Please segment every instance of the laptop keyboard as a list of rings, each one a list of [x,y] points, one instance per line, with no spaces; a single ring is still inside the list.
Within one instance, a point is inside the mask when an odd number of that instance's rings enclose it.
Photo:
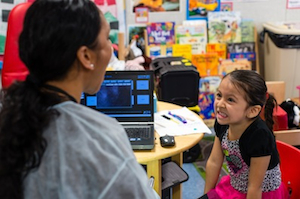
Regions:
[[[150,127],[125,127],[125,131],[126,131],[130,141],[138,141],[142,139],[149,139],[151,137],[150,134]]]

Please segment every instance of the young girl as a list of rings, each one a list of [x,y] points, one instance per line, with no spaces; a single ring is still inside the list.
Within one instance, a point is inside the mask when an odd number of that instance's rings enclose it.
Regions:
[[[212,150],[206,166],[206,181],[204,193],[206,194],[200,198],[227,199],[237,198],[258,199],[275,198],[277,199],[288,198],[287,190],[281,181],[281,173],[279,165],[279,157],[274,136],[272,132],[273,120],[272,115],[276,102],[275,98],[267,93],[267,88],[264,79],[254,71],[242,70],[237,70],[226,75],[221,82],[216,94],[214,105],[216,116],[215,128],[216,136]],[[228,165],[229,175],[222,178],[218,185],[217,183],[224,156]],[[264,112],[265,122],[260,118],[260,114],[263,108]]]

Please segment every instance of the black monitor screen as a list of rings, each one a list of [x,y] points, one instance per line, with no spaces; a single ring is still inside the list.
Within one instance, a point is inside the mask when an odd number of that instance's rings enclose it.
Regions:
[[[140,122],[147,121],[153,121],[153,71],[107,71],[103,82],[100,89],[96,94],[92,95],[84,94],[82,97],[82,103],[89,107],[104,113],[112,117],[116,118],[119,122],[126,121]]]

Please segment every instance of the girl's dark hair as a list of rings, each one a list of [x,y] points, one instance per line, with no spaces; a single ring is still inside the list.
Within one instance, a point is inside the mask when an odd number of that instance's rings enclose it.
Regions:
[[[4,96],[2,99],[2,108],[0,114],[0,198],[23,198],[23,180],[30,171],[36,168],[40,165],[42,157],[48,144],[42,134],[44,129],[48,126],[53,117],[57,117],[58,113],[49,107],[62,101],[61,97],[53,92],[44,92],[42,86],[47,81],[63,79],[74,63],[76,63],[76,54],[78,49],[82,46],[86,46],[91,49],[95,49],[98,45],[97,38],[101,27],[100,12],[93,2],[86,0],[36,0],[29,8],[25,16],[23,30],[19,38],[19,54],[21,59],[29,70],[30,74],[24,82],[15,82],[8,89],[4,90]]]
[[[274,123],[273,118],[273,110],[276,105],[277,107],[277,103],[275,98],[271,94],[267,93],[267,87],[265,81],[262,76],[257,73],[256,71],[248,70],[235,70],[224,77],[228,77],[233,84],[234,85],[238,88],[242,89],[244,91],[245,95],[244,95],[246,100],[250,106],[256,105],[260,105],[264,109],[264,113],[265,121],[268,127],[272,132]]]

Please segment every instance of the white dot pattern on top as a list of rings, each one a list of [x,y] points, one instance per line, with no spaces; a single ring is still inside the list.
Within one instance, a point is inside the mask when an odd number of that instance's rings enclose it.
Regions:
[[[228,129],[227,131],[223,137],[221,142],[223,153],[224,153],[227,164],[228,169],[230,176],[230,182],[232,187],[239,191],[243,193],[247,192],[248,179],[249,171],[249,167],[245,162],[242,157],[239,146],[239,140],[230,141],[228,138]],[[263,192],[267,192],[272,191],[278,189],[281,183],[281,174],[279,164],[270,170],[267,170],[265,176],[262,186],[262,190]]]

